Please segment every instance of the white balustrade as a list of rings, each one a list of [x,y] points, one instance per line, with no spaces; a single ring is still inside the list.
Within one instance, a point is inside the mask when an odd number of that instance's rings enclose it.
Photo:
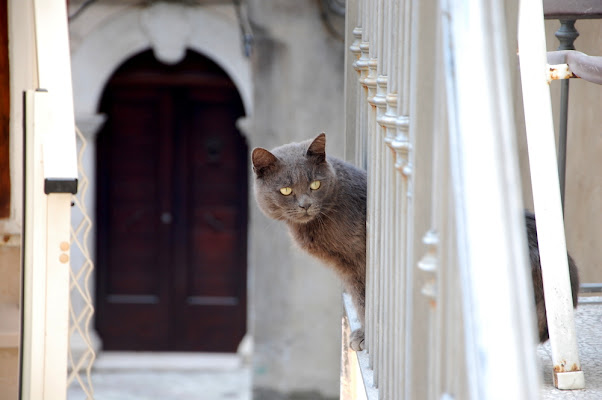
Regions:
[[[528,399],[537,397],[539,381],[535,353],[532,294],[529,280],[516,151],[512,92],[498,81],[501,75],[515,78],[509,30],[517,28],[518,1],[512,1],[503,7],[483,0],[467,0],[451,3],[444,0],[348,0],[347,13],[353,19],[347,21],[347,65],[357,70],[356,80],[346,78],[347,156],[368,171],[366,324],[366,349],[352,358],[345,352],[341,393],[352,393],[345,389],[354,379],[344,373],[353,370],[346,365],[356,359],[362,373],[367,398],[392,400],[458,398],[489,399],[499,398]],[[362,398],[356,391],[343,399]]]

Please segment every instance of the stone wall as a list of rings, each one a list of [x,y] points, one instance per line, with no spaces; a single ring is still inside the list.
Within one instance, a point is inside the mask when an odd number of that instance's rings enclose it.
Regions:
[[[332,272],[294,247],[283,224],[265,218],[251,198],[250,205],[251,224],[250,239],[250,291],[251,295],[250,324],[255,343],[253,369],[253,384],[256,399],[303,399],[338,398],[339,384],[341,310],[341,284]],[[261,146],[268,149],[288,142],[309,139],[324,131],[327,136],[327,152],[340,157],[344,157],[343,106],[343,58],[344,44],[329,33],[321,19],[318,1],[261,1],[250,1],[250,16],[255,36],[255,45],[253,57],[253,72],[255,111],[253,118],[248,123],[248,136],[251,147]]]

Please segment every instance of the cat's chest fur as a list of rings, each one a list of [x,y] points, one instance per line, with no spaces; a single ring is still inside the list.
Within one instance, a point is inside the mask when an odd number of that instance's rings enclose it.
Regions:
[[[298,246],[313,255],[342,270],[364,264],[365,262],[365,233],[363,232],[362,221],[352,221],[341,215],[329,215],[327,214],[325,218],[305,224],[289,224],[290,232]]]
[[[336,240],[334,240],[331,223],[322,221],[313,221],[306,224],[291,224],[289,225],[291,233],[299,246],[312,253],[325,252],[337,246],[338,244]]]

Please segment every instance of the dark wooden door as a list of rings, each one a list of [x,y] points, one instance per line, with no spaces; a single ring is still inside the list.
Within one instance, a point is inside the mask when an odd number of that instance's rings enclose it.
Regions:
[[[248,147],[235,126],[235,122],[244,112],[239,95],[229,77],[212,62],[197,54],[189,52],[185,61],[175,66],[165,66],[156,61],[151,52],[145,52],[129,61],[118,70],[107,85],[100,110],[109,117],[97,141],[97,262],[96,325],[105,349],[124,350],[235,351],[246,330],[246,260]]]

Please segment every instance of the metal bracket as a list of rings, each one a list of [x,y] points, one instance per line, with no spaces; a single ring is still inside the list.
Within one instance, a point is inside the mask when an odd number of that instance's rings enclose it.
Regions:
[[[76,178],[69,179],[51,178],[46,178],[44,181],[44,194],[59,193],[67,193],[76,194],[78,187],[78,179]]]

